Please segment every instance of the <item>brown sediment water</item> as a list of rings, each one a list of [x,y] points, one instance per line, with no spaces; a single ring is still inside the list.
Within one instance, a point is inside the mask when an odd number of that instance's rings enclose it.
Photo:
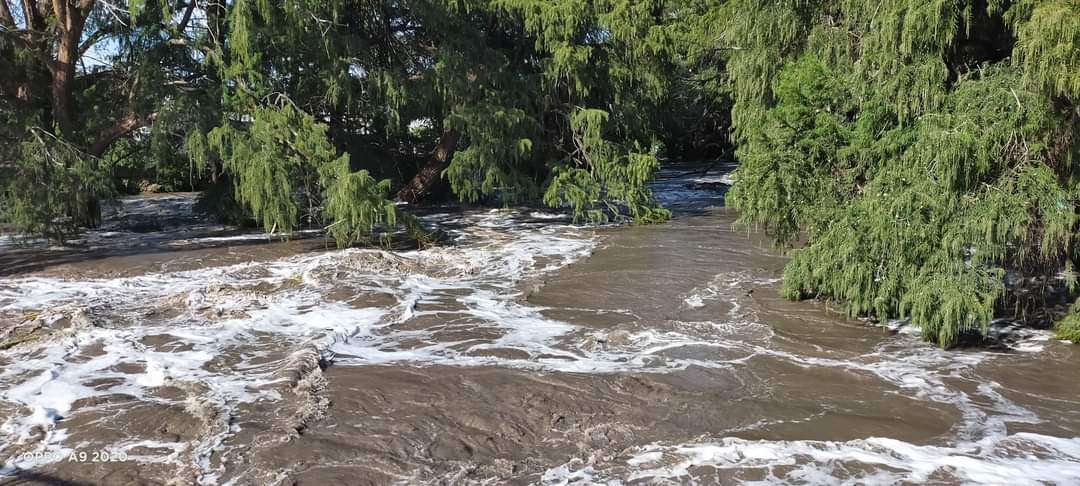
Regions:
[[[657,186],[658,196],[676,210],[671,223],[649,226],[579,227],[556,215],[525,210],[450,210],[423,216],[453,237],[447,245],[418,251],[329,250],[321,239],[268,244],[249,234],[217,233],[178,246],[156,242],[151,250],[98,255],[92,249],[0,279],[0,483],[145,484],[573,484],[791,483],[796,484],[1068,484],[1080,482],[1080,397],[1075,380],[1080,353],[1044,332],[1027,332],[1000,348],[943,351],[922,343],[910,326],[891,331],[833,313],[822,303],[785,301],[776,294],[784,262],[761,235],[731,229],[736,215],[721,206],[723,174],[668,174]],[[22,249],[20,263],[56,258]]]

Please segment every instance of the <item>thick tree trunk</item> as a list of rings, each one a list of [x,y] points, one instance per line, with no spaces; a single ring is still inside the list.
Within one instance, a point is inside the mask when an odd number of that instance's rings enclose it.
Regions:
[[[414,204],[422,200],[431,194],[433,190],[442,180],[442,172],[448,167],[460,136],[456,130],[449,129],[444,131],[435,150],[427,163],[397,194],[397,199],[403,202]]]
[[[79,46],[85,23],[86,12],[91,10],[94,0],[84,0],[78,3],[67,0],[53,0],[53,6],[58,40],[56,58],[51,66],[52,76],[51,82],[53,117],[63,135],[69,138],[72,134],[74,119],[73,94],[75,82],[76,65],[79,55]]]

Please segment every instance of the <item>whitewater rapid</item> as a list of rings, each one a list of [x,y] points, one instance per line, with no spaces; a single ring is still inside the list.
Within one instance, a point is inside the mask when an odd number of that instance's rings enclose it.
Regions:
[[[927,483],[996,484],[1068,484],[1080,482],[1079,399],[1055,378],[1030,390],[1021,371],[1076,363],[1072,348],[1034,331],[1005,350],[943,351],[923,343],[911,332],[887,332],[831,315],[812,303],[786,303],[775,295],[782,257],[731,230],[731,215],[713,207],[723,198],[692,184],[727,184],[729,177],[692,175],[659,183],[660,194],[691,209],[666,226],[644,228],[594,227],[571,224],[566,216],[525,210],[457,210],[423,216],[426,223],[450,234],[446,245],[402,252],[377,249],[307,250],[255,260],[213,248],[214,264],[159,264],[97,276],[92,272],[24,274],[0,279],[0,328],[6,333],[0,363],[0,480],[40,471],[74,479],[91,473],[106,483],[246,484],[287,483],[320,465],[276,458],[316,451],[320,461],[344,468],[368,462],[381,464],[369,483],[439,483],[453,470],[461,483],[618,484],[632,483],[863,484]],[[395,450],[375,448],[355,458],[329,458],[346,451],[336,440],[370,443],[374,433],[349,420],[391,428],[377,437],[405,443]],[[89,466],[68,464],[73,454],[105,450],[124,461]],[[212,234],[202,244],[250,244],[266,234]],[[429,397],[439,416],[408,393],[437,385]],[[468,407],[484,407],[506,415],[490,425]],[[399,372],[432,380],[428,385],[393,381]],[[686,411],[658,417],[668,399]],[[138,241],[138,236],[112,232],[94,237]],[[442,444],[448,440],[467,444],[450,454]],[[851,380],[850,396],[836,379]]]

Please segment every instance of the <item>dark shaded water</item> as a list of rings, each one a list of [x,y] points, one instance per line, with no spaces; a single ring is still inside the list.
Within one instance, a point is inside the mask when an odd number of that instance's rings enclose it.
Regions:
[[[839,317],[818,304],[786,302],[775,294],[784,261],[757,235],[732,231],[733,213],[720,207],[722,175],[670,172],[657,190],[677,211],[668,225],[593,228],[572,226],[556,215],[526,211],[470,211],[428,215],[427,220],[453,228],[454,244],[421,251],[325,250],[321,240],[237,246],[229,241],[259,240],[259,235],[214,234],[185,243],[187,250],[134,252],[96,258],[74,258],[0,280],[0,329],[8,348],[0,352],[0,458],[8,482],[60,479],[98,484],[361,484],[416,483],[439,484],[623,484],[749,482],[812,484],[978,483],[1065,484],[1080,482],[1080,398],[1075,379],[1080,353],[1042,333],[1030,333],[1007,351],[939,351],[906,332],[894,333]],[[19,251],[24,264],[51,258],[47,253]]]

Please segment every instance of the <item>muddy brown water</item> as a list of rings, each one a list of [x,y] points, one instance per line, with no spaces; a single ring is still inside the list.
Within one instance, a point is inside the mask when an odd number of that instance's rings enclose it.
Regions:
[[[251,244],[252,235],[213,234],[183,250],[134,252],[63,259],[0,279],[0,484],[927,484],[1080,484],[1080,352],[1042,332],[1026,332],[1006,348],[942,351],[921,343],[910,326],[891,331],[834,314],[822,303],[784,301],[776,293],[785,260],[759,235],[731,229],[736,214],[719,206],[714,186],[722,174],[687,174],[658,183],[659,196],[675,203],[676,217],[664,226],[578,227],[555,215],[530,211],[449,210],[424,216],[456,237],[449,245],[420,251],[328,250],[320,240]],[[19,262],[36,261],[32,250],[19,249]]]

